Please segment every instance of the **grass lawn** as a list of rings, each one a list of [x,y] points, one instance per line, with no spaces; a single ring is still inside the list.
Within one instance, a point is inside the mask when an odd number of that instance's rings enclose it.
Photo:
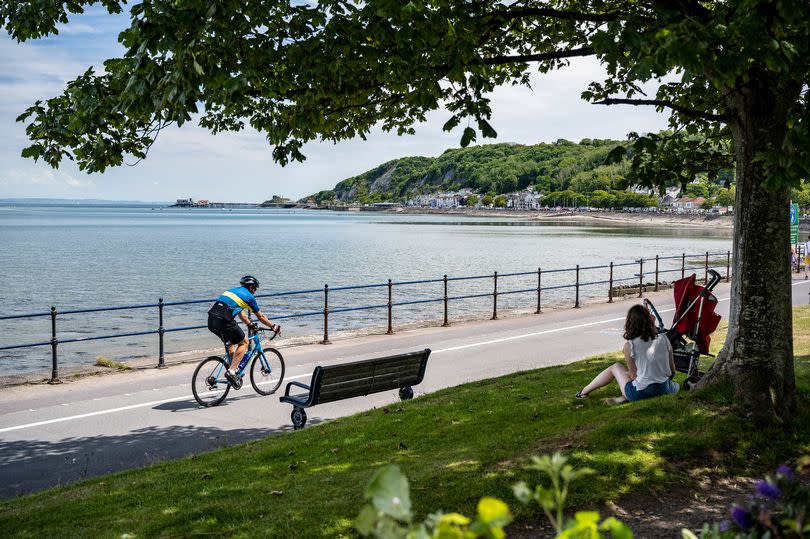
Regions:
[[[89,480],[0,503],[0,528],[4,537],[148,537],[155,536],[322,537],[353,536],[352,522],[362,505],[362,491],[375,468],[387,463],[397,463],[409,477],[417,519],[438,509],[473,515],[478,498],[487,495],[504,499],[519,519],[529,512],[512,497],[510,485],[521,479],[533,484],[539,479],[523,469],[530,455],[565,451],[574,465],[594,468],[598,474],[574,484],[569,507],[586,509],[629,492],[644,492],[676,485],[689,485],[695,474],[760,474],[787,459],[810,452],[810,306],[795,309],[795,346],[799,416],[792,428],[751,429],[742,411],[733,408],[727,387],[698,394],[683,393],[616,407],[603,406],[600,397],[618,395],[617,385],[599,391],[589,401],[576,401],[572,395],[603,368],[621,357],[618,353],[593,357],[570,365],[530,371],[460,386],[380,409],[213,452]],[[716,332],[714,341],[722,344],[722,331]]]

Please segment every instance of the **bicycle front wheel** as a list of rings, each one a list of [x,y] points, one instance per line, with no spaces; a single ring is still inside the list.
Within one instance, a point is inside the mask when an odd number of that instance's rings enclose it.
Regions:
[[[285,366],[283,358],[280,352],[273,348],[264,348],[262,354],[258,354],[251,363],[250,375],[251,383],[255,391],[262,395],[270,395],[277,391],[283,380],[285,370]]]
[[[231,387],[225,376],[228,367],[226,363],[221,357],[215,356],[211,356],[204,360],[199,364],[194,372],[192,380],[192,391],[195,399],[201,406],[208,407],[215,406],[221,403],[226,397]]]

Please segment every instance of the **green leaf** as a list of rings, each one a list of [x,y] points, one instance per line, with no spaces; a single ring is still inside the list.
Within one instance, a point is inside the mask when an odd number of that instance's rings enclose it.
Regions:
[[[605,160],[605,164],[611,164],[620,163],[625,157],[627,153],[627,149],[623,146],[617,146],[610,151],[607,156]]]
[[[42,146],[38,144],[34,144],[23,149],[21,153],[21,157],[26,158],[32,158],[36,160],[42,155],[43,151]]]
[[[457,127],[461,120],[461,117],[457,115],[453,115],[442,127],[443,131],[448,132]]]
[[[624,523],[613,517],[609,517],[604,520],[600,526],[600,530],[609,531],[612,539],[632,539],[633,535],[631,529],[626,525]]]
[[[489,523],[496,523],[511,519],[511,515],[509,511],[508,507],[505,503],[498,499],[490,497],[485,497],[480,499],[477,510],[478,512],[478,517],[481,521]]]
[[[552,510],[556,509],[557,504],[555,494],[552,489],[548,489],[538,486],[535,491],[534,498],[541,507],[548,510]]]
[[[359,514],[355,520],[355,527],[362,536],[367,536],[372,534],[379,513],[370,505],[364,505]]]
[[[598,512],[592,511],[580,511],[575,513],[575,520],[578,525],[589,526],[594,526],[599,523],[600,516]]]
[[[472,142],[476,140],[476,133],[474,129],[470,127],[466,127],[463,132],[462,137],[460,143],[461,147],[466,147]]]
[[[458,513],[450,513],[446,514],[443,514],[440,519],[440,522],[444,522],[456,526],[464,526],[468,525],[471,521],[471,519],[465,516]]]
[[[366,498],[371,500],[377,510],[400,521],[411,521],[411,504],[407,479],[396,465],[389,465],[380,469],[375,473],[365,491]]]
[[[497,138],[497,133],[488,122],[484,119],[478,119],[478,126],[481,131],[483,137],[488,138]]]
[[[692,532],[692,531],[685,528],[682,528],[681,533],[682,539],[698,539],[697,535]]]
[[[521,482],[515,484],[511,487],[516,498],[522,503],[527,504],[532,498],[532,492],[526,483],[521,481]]]

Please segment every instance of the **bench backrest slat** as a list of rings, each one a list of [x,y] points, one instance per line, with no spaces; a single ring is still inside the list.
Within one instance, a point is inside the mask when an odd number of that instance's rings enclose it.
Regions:
[[[423,378],[430,349],[422,351],[325,367],[318,366],[313,374],[313,389],[317,393],[310,396],[311,405],[339,400],[384,391],[407,387],[419,384]]]

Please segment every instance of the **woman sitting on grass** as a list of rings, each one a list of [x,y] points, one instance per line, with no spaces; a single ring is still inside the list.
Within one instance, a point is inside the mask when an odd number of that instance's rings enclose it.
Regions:
[[[623,349],[628,369],[619,363],[615,363],[600,373],[586,386],[576,394],[576,398],[586,398],[591,391],[607,385],[615,379],[618,383],[623,396],[605,400],[605,404],[615,404],[627,401],[636,401],[679,391],[679,385],[671,380],[675,372],[675,366],[671,344],[664,334],[658,334],[654,320],[648,310],[643,305],[635,305],[628,310],[623,338],[627,339]]]

